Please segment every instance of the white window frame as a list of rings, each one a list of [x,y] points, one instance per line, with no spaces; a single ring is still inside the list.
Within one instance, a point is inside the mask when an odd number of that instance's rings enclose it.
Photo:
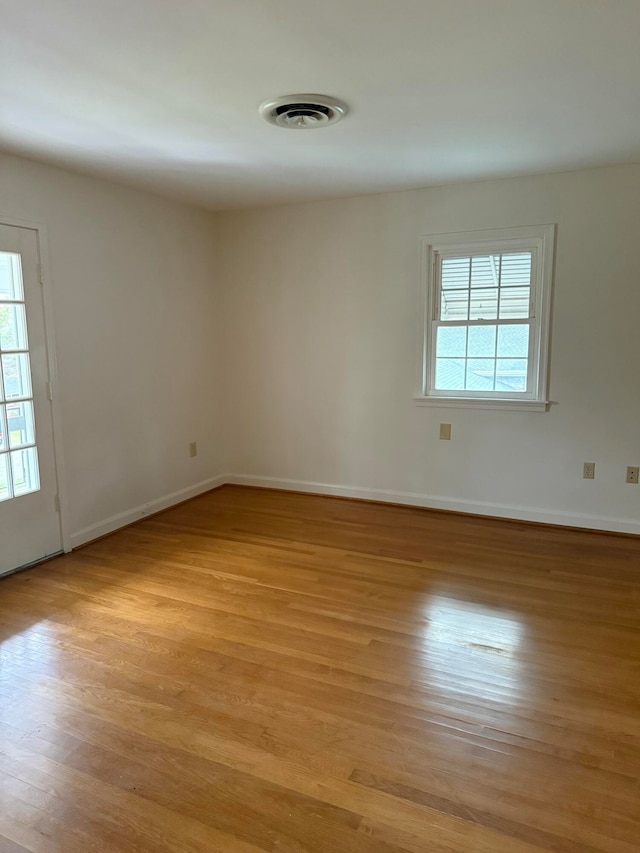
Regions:
[[[547,411],[549,403],[547,396],[549,362],[551,300],[556,228],[555,224],[539,225],[433,235],[421,237],[422,255],[421,313],[420,392],[413,397],[418,405],[537,411]],[[506,391],[451,391],[435,389],[435,331],[438,324],[451,326],[452,322],[439,321],[440,269],[443,258],[470,255],[486,255],[530,250],[532,257],[531,296],[531,317],[526,321],[530,324],[527,388],[526,392]],[[475,323],[497,324],[499,321],[471,321]],[[469,322],[459,321],[455,325],[468,326]]]

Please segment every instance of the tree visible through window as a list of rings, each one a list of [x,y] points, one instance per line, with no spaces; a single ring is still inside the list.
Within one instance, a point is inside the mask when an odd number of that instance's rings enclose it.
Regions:
[[[0,251],[0,501],[36,491],[40,488],[37,451],[35,444],[35,426],[25,304],[20,255]]]

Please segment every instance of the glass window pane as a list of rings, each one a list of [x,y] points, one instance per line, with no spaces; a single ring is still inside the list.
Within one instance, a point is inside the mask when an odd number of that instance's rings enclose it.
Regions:
[[[463,390],[465,381],[465,359],[443,358],[437,358],[436,364],[435,388],[438,390]]]
[[[11,400],[21,398],[29,398],[32,396],[31,389],[29,358],[28,354],[4,354],[0,357],[2,361],[2,370],[4,385],[5,396],[6,400]]]
[[[466,327],[450,327],[448,328],[438,327],[437,331],[436,350],[437,357],[465,357],[466,353],[466,341],[467,331]]]
[[[0,452],[8,450],[8,443],[9,443],[7,430],[6,417],[5,406],[0,404]]]
[[[498,332],[497,354],[499,357],[514,358],[525,358],[528,356],[529,334],[529,324],[516,324],[500,326]]]
[[[0,252],[0,300],[20,301],[24,300],[20,255],[14,253]]]
[[[4,304],[0,303],[0,350],[26,350],[28,347],[25,308],[24,304]]]
[[[35,433],[33,407],[33,403],[29,401],[6,405],[6,411],[7,423],[10,447],[14,449],[35,443]]]
[[[6,422],[5,406],[0,404],[0,452],[8,450],[8,438]]]
[[[497,318],[498,299],[498,289],[494,288],[490,290],[475,289],[471,291],[471,299],[469,315],[469,319],[474,320],[483,319],[485,320]]]
[[[468,319],[469,289],[465,290],[450,290],[441,292],[441,302],[440,319],[443,321],[449,321],[464,320]]]
[[[32,492],[36,491],[40,488],[38,465],[37,452],[35,447],[10,452],[12,475],[13,490],[16,497]]]
[[[530,252],[524,253],[502,254],[501,283],[501,287],[516,287],[529,286],[531,281],[531,260],[532,256]]]
[[[8,454],[0,454],[0,501],[6,500],[12,497],[9,473],[9,458]]]
[[[466,380],[466,389],[477,391],[483,390],[487,391],[494,390],[494,375],[495,359],[482,358],[484,359],[469,359],[467,363]]]
[[[491,288],[498,287],[499,277],[499,264],[500,256],[492,255],[487,256],[477,256],[472,258],[471,269],[471,288]]]
[[[470,257],[464,257],[462,258],[443,258],[441,268],[441,288],[444,289],[468,288],[470,276]]]
[[[530,295],[530,287],[500,289],[500,319],[523,318],[528,318],[531,316]]]
[[[496,344],[496,326],[473,326],[469,328],[468,353],[468,357],[494,357]]]
[[[526,391],[527,379],[527,373],[528,359],[510,359],[500,358],[497,360],[496,375],[496,390],[501,391],[511,391],[522,392]]]

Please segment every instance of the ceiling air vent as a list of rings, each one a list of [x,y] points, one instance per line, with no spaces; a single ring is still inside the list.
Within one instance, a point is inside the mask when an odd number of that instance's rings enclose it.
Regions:
[[[347,105],[337,99],[322,95],[298,94],[281,97],[264,102],[259,109],[261,116],[268,122],[284,128],[302,130],[319,128],[338,122],[347,112]]]

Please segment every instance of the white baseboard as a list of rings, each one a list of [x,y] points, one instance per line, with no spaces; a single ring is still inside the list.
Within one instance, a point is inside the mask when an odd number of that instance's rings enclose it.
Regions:
[[[147,516],[161,511],[181,502],[197,496],[224,484],[227,480],[225,476],[216,476],[139,506],[108,518],[98,523],[71,534],[70,543],[72,549],[126,526]]]
[[[231,484],[352,498],[490,516],[501,518],[640,535],[640,521],[635,519],[622,519],[514,505],[505,505],[486,502],[472,502],[454,498],[407,492],[271,477],[237,474],[222,474],[113,516],[70,535],[71,547],[75,548],[141,519],[225,484]]]
[[[598,516],[524,506],[498,504],[486,502],[472,502],[454,498],[407,492],[368,488],[280,478],[235,474],[227,474],[220,478],[224,483],[354,498],[480,515],[493,516],[509,519],[640,535],[640,520]]]

